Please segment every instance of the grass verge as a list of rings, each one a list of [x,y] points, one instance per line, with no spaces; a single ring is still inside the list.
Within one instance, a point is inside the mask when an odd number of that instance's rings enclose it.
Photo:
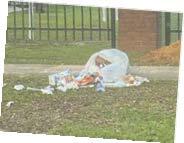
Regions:
[[[22,77],[6,75],[3,82],[7,84],[3,89],[2,115],[0,118],[0,128],[7,131],[27,132],[36,133],[56,134],[63,135],[81,136],[111,138],[136,140],[157,141],[161,141],[161,143],[173,143],[174,135],[177,89],[177,81],[151,81],[150,83],[146,83],[138,87],[124,88],[108,88],[105,93],[97,93],[94,88],[85,89],[81,89],[77,91],[73,90],[63,93],[57,92],[53,95],[44,95],[38,92],[24,91],[14,91],[13,86],[20,83],[26,86],[37,87],[42,87],[48,85],[48,81],[46,76],[30,76]],[[16,103],[9,109],[5,106],[8,101],[13,101]]]
[[[110,48],[110,44],[107,42],[78,42],[76,43],[68,43],[42,44],[29,44],[31,43],[23,44],[15,44],[17,45],[12,44],[8,44],[6,45],[5,54],[5,64],[49,64],[58,65],[62,64],[67,65],[85,65],[91,55],[96,52],[101,51],[99,50]],[[146,51],[145,52],[141,51],[128,51],[127,54],[130,60],[130,65],[142,65],[141,60],[140,62],[139,58],[144,55]],[[146,65],[145,62],[144,65]],[[151,64],[150,62],[149,65]]]

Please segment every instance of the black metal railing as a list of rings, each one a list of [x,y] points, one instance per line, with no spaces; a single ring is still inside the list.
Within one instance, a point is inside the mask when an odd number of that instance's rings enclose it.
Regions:
[[[181,13],[172,13],[166,12],[165,15],[165,45],[168,45],[172,43],[172,41],[180,40],[181,39],[182,27],[182,23],[181,25],[183,16]]]
[[[115,13],[115,9],[106,8],[106,21],[102,21],[102,8],[91,7],[62,5],[31,3],[23,2],[19,2],[9,1],[9,10],[7,32],[7,42],[32,41],[75,41],[107,41],[111,42],[111,45],[114,49],[116,46],[116,26]]]

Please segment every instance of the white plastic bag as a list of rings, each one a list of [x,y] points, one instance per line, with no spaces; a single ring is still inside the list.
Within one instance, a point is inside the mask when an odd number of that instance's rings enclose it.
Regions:
[[[24,85],[20,84],[16,85],[14,87],[15,90],[19,91],[24,89],[25,88]]]
[[[92,55],[89,59],[86,65],[85,66],[85,71],[89,72],[90,73],[98,72],[99,73],[103,76],[104,82],[117,82],[115,81],[120,80],[121,77],[127,74],[129,65],[129,60],[127,54],[117,49],[106,49]],[[96,65],[95,61],[97,57],[98,56],[99,56],[104,59],[110,62],[111,64],[106,65],[102,68],[100,68]]]

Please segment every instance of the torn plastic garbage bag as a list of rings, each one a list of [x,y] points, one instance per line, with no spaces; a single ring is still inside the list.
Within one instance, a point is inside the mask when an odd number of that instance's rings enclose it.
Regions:
[[[119,50],[115,49],[106,49],[92,55],[89,59],[86,65],[85,66],[85,71],[89,72],[90,73],[100,73],[100,74],[103,78],[104,82],[114,82],[120,79],[122,76],[127,74],[129,65],[129,60],[127,54]],[[96,58],[99,57],[100,57],[107,61],[107,62],[103,63],[105,62],[101,63],[104,65],[99,67],[99,62],[97,66]]]

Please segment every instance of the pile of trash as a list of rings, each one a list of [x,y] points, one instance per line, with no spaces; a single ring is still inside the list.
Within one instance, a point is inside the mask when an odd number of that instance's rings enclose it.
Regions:
[[[146,78],[137,76],[134,76],[130,74],[128,74],[129,64],[129,60],[127,54],[119,50],[115,49],[106,49],[92,55],[89,59],[85,66],[85,67],[82,71],[78,72],[73,71],[69,69],[53,74],[49,75],[49,86],[46,87],[42,89],[27,87],[27,90],[38,91],[42,92],[44,94],[53,94],[54,90],[58,90],[64,92],[68,91],[66,90],[74,89],[78,90],[80,88],[95,87],[97,92],[105,92],[105,88],[112,87],[121,87],[138,86],[142,84],[144,82],[148,82],[150,81]],[[20,88],[14,87],[17,91],[18,90],[24,89],[24,86],[20,85],[17,86]]]
[[[149,63],[160,64],[177,65],[179,64],[180,55],[181,41],[177,41],[173,43],[168,46],[165,46],[158,49],[152,51],[146,54],[142,57],[140,59],[142,63]]]

